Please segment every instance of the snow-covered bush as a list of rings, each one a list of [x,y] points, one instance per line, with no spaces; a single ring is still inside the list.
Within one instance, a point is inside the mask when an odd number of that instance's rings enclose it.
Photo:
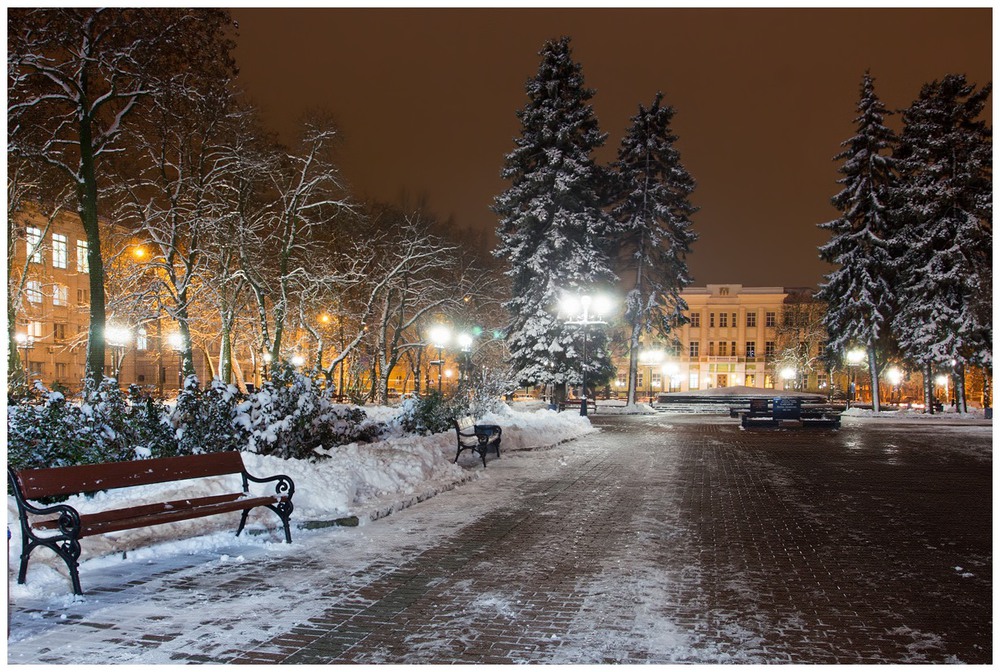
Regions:
[[[321,388],[317,381],[303,375],[287,365],[271,377],[249,400],[246,423],[251,433],[248,444],[248,451],[285,458],[307,459],[316,457],[313,449],[321,447],[329,448],[347,443],[370,441],[381,435],[385,430],[384,424],[369,420],[363,409],[332,403],[328,393]]]
[[[200,388],[197,377],[188,375],[170,418],[170,424],[173,428],[176,444],[175,455],[187,455],[245,449],[250,437],[249,422],[243,417],[248,407],[236,387],[215,379],[204,389]]]
[[[399,417],[400,424],[405,431],[420,434],[432,434],[446,431],[452,428],[452,419],[470,414],[468,399],[462,394],[448,399],[435,391],[421,397],[412,397],[404,400]]]

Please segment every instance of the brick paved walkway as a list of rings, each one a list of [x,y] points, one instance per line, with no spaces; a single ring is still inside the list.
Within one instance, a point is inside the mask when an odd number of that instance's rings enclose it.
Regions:
[[[333,548],[328,558],[269,558],[242,566],[234,576],[226,567],[200,567],[151,577],[156,589],[145,595],[141,585],[123,589],[177,607],[177,591],[188,591],[191,609],[204,609],[204,617],[165,613],[152,634],[128,617],[127,601],[100,621],[98,613],[71,615],[57,631],[11,644],[10,662],[441,663],[573,663],[766,662],[827,663],[944,662],[992,662],[991,430],[846,424],[840,431],[741,431],[736,421],[715,417],[656,416],[635,418],[594,418],[606,431],[537,455],[510,455],[490,464],[488,481],[464,486],[358,530],[339,532],[338,541],[389,525],[406,532],[404,545],[373,552],[346,572]],[[320,593],[322,609],[291,622],[280,617],[298,597]],[[454,532],[422,535],[420,526],[442,516],[456,521]],[[264,599],[254,600],[255,589],[268,585]]]

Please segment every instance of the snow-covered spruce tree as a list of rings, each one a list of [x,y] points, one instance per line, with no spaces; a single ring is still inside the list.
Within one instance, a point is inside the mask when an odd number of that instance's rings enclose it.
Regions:
[[[817,297],[829,305],[823,322],[829,336],[828,349],[842,357],[851,347],[861,347],[867,351],[872,384],[873,409],[877,412],[881,409],[878,388],[879,374],[892,347],[891,320],[897,304],[896,297],[895,252],[892,247],[895,234],[889,204],[897,182],[892,154],[897,137],[883,122],[889,113],[875,93],[873,77],[866,71],[862,82],[855,135],[841,144],[845,149],[834,158],[845,161],[839,171],[845,176],[838,181],[844,187],[831,201],[841,213],[841,217],[818,226],[831,232],[831,239],[819,248],[820,258],[838,267],[826,276]]]
[[[690,217],[698,210],[689,200],[696,183],[681,163],[671,125],[675,110],[662,104],[663,93],[657,93],[650,107],[641,106],[623,140],[614,167],[617,172],[618,200],[612,214],[621,227],[621,275],[634,277],[634,283],[626,298],[625,319],[629,327],[629,376],[627,404],[635,404],[639,348],[642,333],[652,333],[669,340],[674,329],[686,321],[682,312],[688,307],[679,294],[691,281],[685,259],[695,238]]]
[[[895,213],[901,223],[897,244],[905,251],[898,266],[904,275],[902,299],[893,323],[906,356],[923,366],[926,398],[934,367],[954,368],[956,400],[960,411],[966,411],[964,380],[967,364],[992,368],[992,148],[991,131],[980,117],[991,93],[991,85],[978,89],[961,75],[951,75],[923,86],[919,97],[903,114],[904,126],[897,154],[901,176],[901,187]]]
[[[581,381],[581,328],[567,325],[556,314],[562,292],[592,292],[616,279],[609,260],[610,232],[614,224],[604,209],[608,173],[593,160],[592,153],[606,141],[589,102],[594,92],[584,86],[581,66],[572,60],[569,37],[547,42],[540,53],[542,60],[536,76],[525,85],[529,100],[517,114],[522,124],[521,136],[515,140],[515,149],[507,155],[501,176],[511,182],[510,188],[496,198],[494,210],[500,218],[497,232],[499,243],[493,254],[508,261],[512,297],[505,305],[512,317],[505,332],[517,378],[520,384],[554,384],[560,396],[567,384]],[[591,330],[588,340],[588,382],[595,385],[611,371],[604,330]]]

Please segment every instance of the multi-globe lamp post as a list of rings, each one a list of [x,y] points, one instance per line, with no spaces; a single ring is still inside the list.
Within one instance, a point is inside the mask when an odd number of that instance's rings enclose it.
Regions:
[[[442,394],[443,363],[443,351],[451,336],[451,331],[446,325],[438,324],[432,327],[428,333],[431,344],[437,351],[437,360],[430,362],[432,365],[436,364],[438,368],[438,393]]]
[[[652,381],[653,369],[663,361],[664,357],[664,351],[656,349],[641,351],[639,357],[640,364],[647,366],[647,398],[652,402]]]
[[[846,403],[846,408],[850,409],[850,404],[854,399],[856,392],[855,369],[865,358],[866,352],[862,349],[856,348],[846,352],[846,357],[848,364],[849,371],[848,382],[848,391]]]
[[[131,338],[131,333],[127,328],[116,325],[109,325],[104,329],[105,341],[112,349],[112,370],[113,376],[117,379],[120,374],[120,370],[123,364],[125,351],[128,344]]]
[[[581,370],[582,374],[582,394],[580,416],[588,416],[587,402],[588,404],[586,375],[588,363],[587,354],[587,345],[589,328],[594,325],[604,325],[608,323],[598,318],[610,312],[611,300],[602,295],[592,296],[588,294],[579,295],[571,294],[565,294],[561,302],[561,306],[563,313],[572,317],[564,324],[582,327],[583,337],[582,362]]]

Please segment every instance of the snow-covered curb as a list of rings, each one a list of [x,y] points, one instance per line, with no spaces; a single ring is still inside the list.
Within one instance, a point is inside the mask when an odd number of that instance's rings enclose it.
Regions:
[[[397,435],[372,444],[351,444],[322,451],[326,456],[318,461],[290,460],[247,453],[243,455],[248,472],[256,476],[289,475],[295,483],[293,527],[323,524],[354,516],[363,524],[450,489],[484,474],[478,457],[466,451],[458,464],[454,464],[456,445],[454,430],[429,436]],[[233,543],[234,522],[226,515],[86,538],[82,544],[81,571],[84,576],[88,566],[102,566],[128,552],[129,558],[194,552]],[[543,410],[525,412],[506,409],[502,414],[489,413],[478,421],[503,427],[502,453],[546,448],[597,431],[587,419],[575,414]],[[152,502],[225,493],[240,487],[238,476],[100,492],[92,497],[74,496],[65,502],[85,513]],[[8,569],[12,596],[66,591],[65,563],[46,549],[35,551],[30,560],[28,585],[19,587],[13,580],[18,567],[21,544],[16,502],[8,495],[8,526],[11,532]],[[245,543],[268,546],[270,552],[283,553],[276,515],[264,508],[252,514]],[[365,407],[371,418],[389,421],[399,410]]]

